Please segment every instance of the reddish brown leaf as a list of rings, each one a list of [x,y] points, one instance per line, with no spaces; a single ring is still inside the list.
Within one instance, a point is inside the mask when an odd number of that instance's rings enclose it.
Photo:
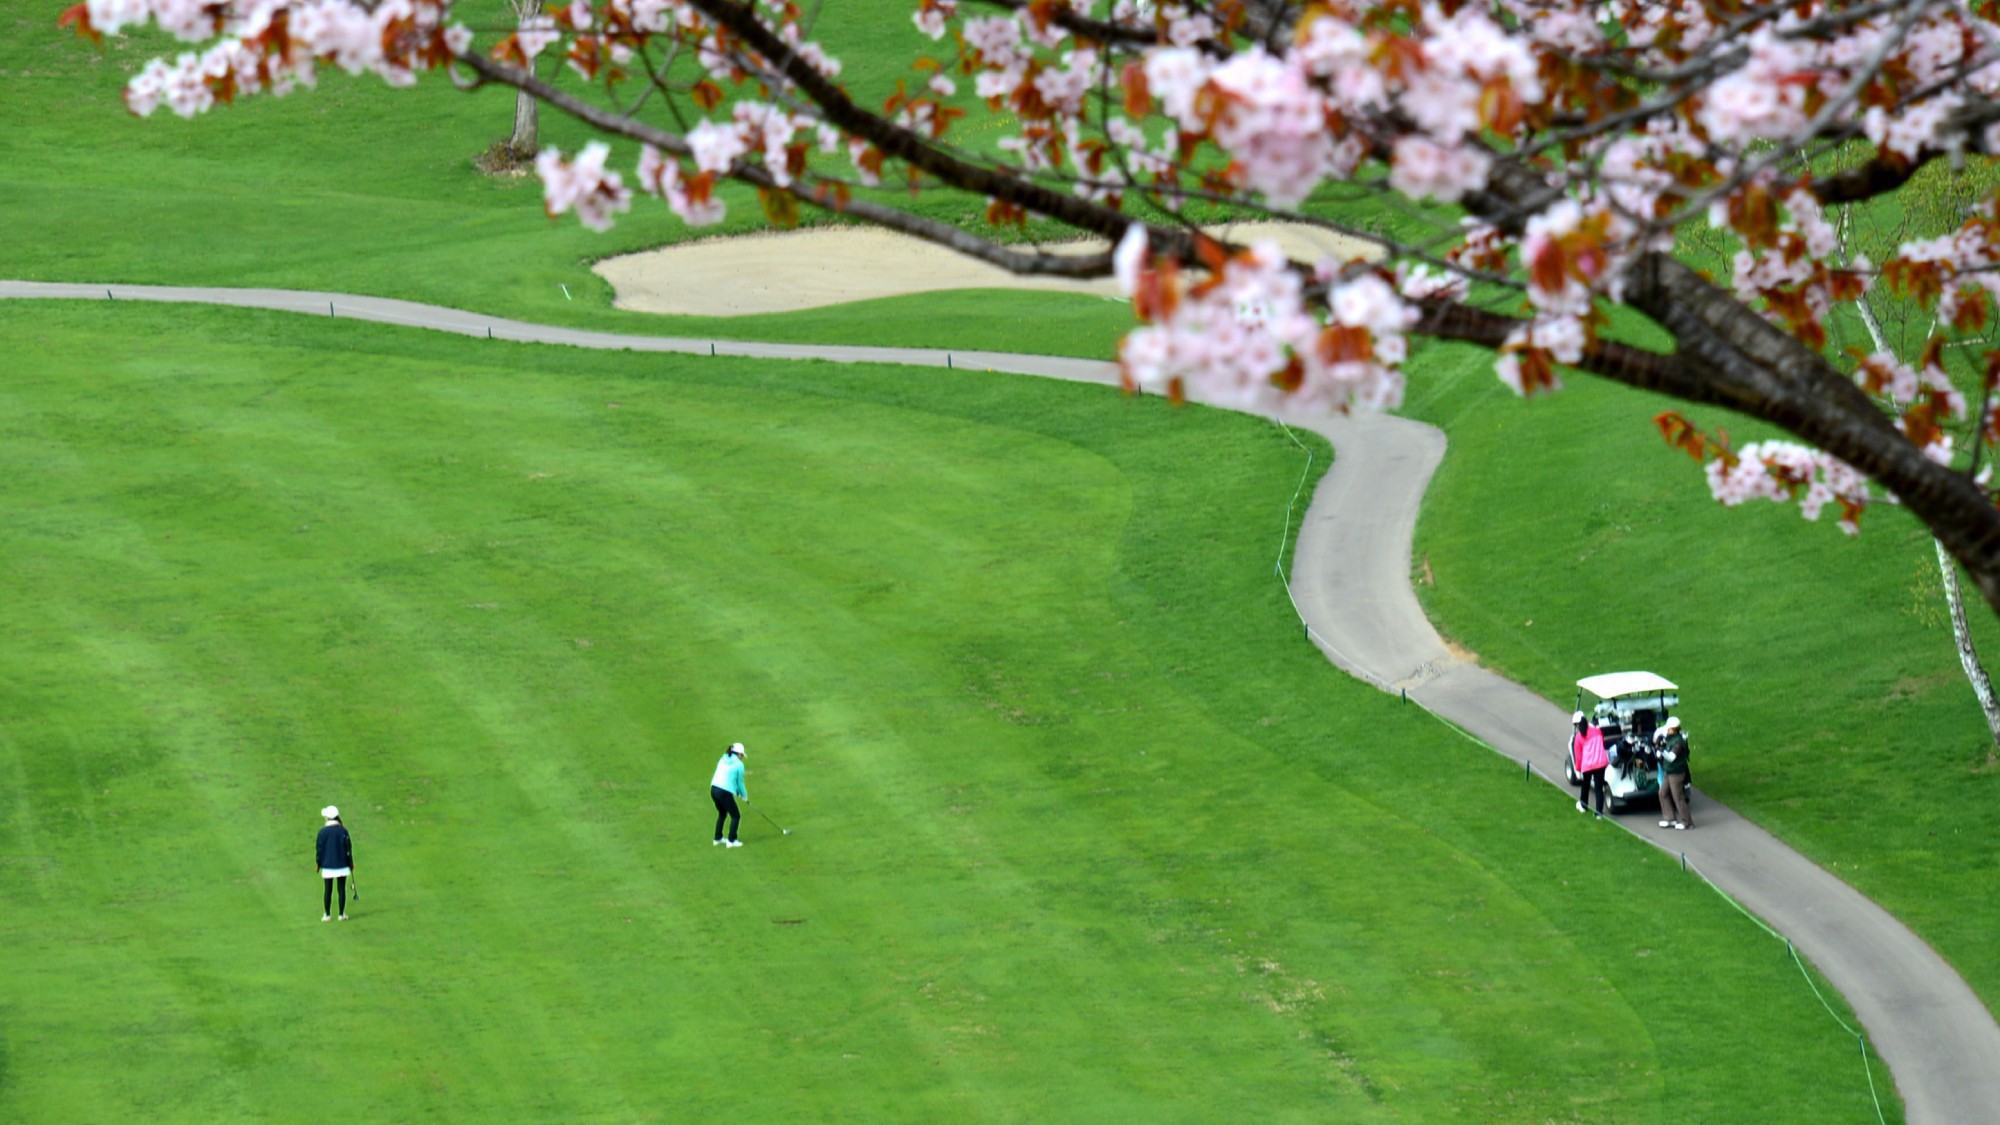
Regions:
[[[1508,79],[1496,76],[1486,82],[1480,96],[1479,109],[1481,120],[1491,129],[1504,136],[1511,136],[1521,127],[1525,114],[1525,106]]]
[[[1901,417],[1901,428],[1911,442],[1921,448],[1935,443],[1943,434],[1938,421],[1938,411],[1936,405],[1928,400],[1911,406]]]
[[[990,201],[985,214],[986,221],[995,226],[1003,226],[1008,225],[1025,226],[1028,212],[1020,206],[1006,200],[996,198]]]
[[[1141,269],[1134,297],[1134,312],[1141,321],[1163,320],[1172,316],[1180,299],[1180,282],[1178,264],[1169,258],[1156,258],[1151,266]]]
[[[1752,183],[1730,198],[1727,209],[1730,224],[1744,239],[1747,245],[1754,249],[1767,249],[1775,247],[1779,220],[1778,201],[1762,183]]]
[[[72,26],[79,37],[88,39],[95,44],[101,44],[103,40],[101,33],[95,28],[90,19],[87,3],[79,3],[61,13],[58,20],[58,27]]]
[[[502,62],[523,70],[529,69],[529,62],[519,40],[518,35],[509,35],[494,46],[490,52],[490,57],[496,61]]]
[[[1520,377],[1521,389],[1523,396],[1531,396],[1544,391],[1553,391],[1557,382],[1552,356],[1545,348],[1526,348],[1519,351],[1518,370]]]
[[[1304,365],[1300,358],[1293,354],[1282,369],[1272,374],[1271,381],[1273,385],[1288,393],[1298,390],[1304,383]]]
[[[1137,119],[1145,117],[1150,110],[1151,96],[1142,63],[1135,61],[1126,64],[1121,73],[1121,83],[1125,111],[1128,116]]]
[[[567,59],[574,64],[577,70],[587,78],[595,79],[602,64],[602,58],[599,41],[594,37],[580,37],[572,43],[566,54]]]
[[[1365,327],[1339,325],[1335,323],[1322,330],[1319,341],[1319,350],[1322,361],[1329,364],[1372,361],[1374,357],[1372,333]]]
[[[1883,279],[1893,292],[1899,292],[1925,305],[1935,302],[1942,292],[1944,279],[1941,267],[1931,262],[1914,262],[1898,258],[1889,261],[1882,268]]]
[[[1942,369],[1943,365],[1943,356],[1946,340],[1940,335],[1933,335],[1927,342],[1918,365],[1920,369],[1924,368],[1935,367]]]
[[[1195,254],[1198,261],[1213,274],[1220,274],[1229,258],[1221,243],[1197,231],[1194,236]]]
[[[799,221],[799,207],[797,198],[791,192],[781,189],[759,187],[757,192],[766,217],[779,229],[790,229],[796,227]]]
[[[1549,292],[1559,292],[1564,288],[1568,274],[1567,264],[1561,247],[1554,239],[1544,243],[1529,264],[1531,282],[1538,287]]]
[[[1421,73],[1426,65],[1421,45],[1403,35],[1391,34],[1384,37],[1377,45],[1370,61],[1390,78],[1406,83]]]
[[[1667,411],[1656,416],[1654,420],[1667,444],[1671,447],[1688,453],[1697,462],[1703,461],[1710,443],[1702,431],[1677,411]]]
[[[1989,297],[1984,289],[1970,286],[1960,288],[1958,305],[1952,321],[1953,327],[1962,332],[1977,332],[1985,327],[1990,318]]]

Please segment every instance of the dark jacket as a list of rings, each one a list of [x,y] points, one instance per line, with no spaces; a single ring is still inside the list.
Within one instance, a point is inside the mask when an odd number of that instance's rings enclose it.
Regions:
[[[1686,739],[1678,730],[1667,736],[1663,743],[1661,755],[1662,767],[1666,774],[1674,774],[1685,775],[1690,773],[1689,760],[1689,747]]]
[[[316,866],[321,869],[336,869],[353,867],[351,839],[347,830],[342,824],[328,824],[320,830],[316,839]]]

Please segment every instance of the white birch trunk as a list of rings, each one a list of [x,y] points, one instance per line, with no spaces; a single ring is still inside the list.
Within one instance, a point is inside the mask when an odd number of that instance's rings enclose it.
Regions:
[[[533,157],[538,151],[538,101],[525,91],[517,91],[513,131],[508,146],[518,155],[525,158]]]
[[[507,146],[521,157],[531,158],[538,153],[538,101],[525,91],[517,91],[513,130]],[[518,24],[541,13],[542,0],[510,0],[509,6]]]
[[[1955,564],[1942,544],[1934,538],[1933,543],[1941,574],[1941,582],[1945,593],[1956,646],[1962,668],[1983,711],[1993,743],[2000,747],[2000,701],[1996,696],[1991,682],[1977,654],[1967,623]],[[1864,295],[1856,304],[1877,351],[1892,355],[1878,320]]]
[[[1985,715],[1995,745],[2000,745],[2000,700],[1996,700],[1994,689],[1978,657],[1968,628],[1954,562],[1941,544],[1934,540],[1960,662]]]

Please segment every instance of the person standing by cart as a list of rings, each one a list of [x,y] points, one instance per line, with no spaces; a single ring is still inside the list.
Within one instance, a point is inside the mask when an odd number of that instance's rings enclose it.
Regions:
[[[1581,787],[1576,807],[1579,812],[1586,812],[1594,789],[1596,814],[1601,817],[1605,814],[1608,795],[1605,773],[1609,761],[1601,728],[1587,722],[1584,712],[1576,710],[1572,717],[1574,729],[1571,748],[1571,763],[1573,771],[1579,778]]]
[[[1669,717],[1664,726],[1660,752],[1662,825],[1681,831],[1693,827],[1687,792],[1690,773],[1689,762],[1689,747],[1678,717]]]

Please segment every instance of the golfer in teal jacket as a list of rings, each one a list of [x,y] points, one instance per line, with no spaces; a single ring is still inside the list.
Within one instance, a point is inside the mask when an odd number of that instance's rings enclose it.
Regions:
[[[737,838],[741,812],[737,804],[738,798],[747,803],[749,799],[744,782],[744,746],[740,742],[731,745],[718,762],[712,779],[711,796],[718,813],[713,843],[730,847],[742,846]],[[728,837],[724,838],[724,820],[728,820]]]

